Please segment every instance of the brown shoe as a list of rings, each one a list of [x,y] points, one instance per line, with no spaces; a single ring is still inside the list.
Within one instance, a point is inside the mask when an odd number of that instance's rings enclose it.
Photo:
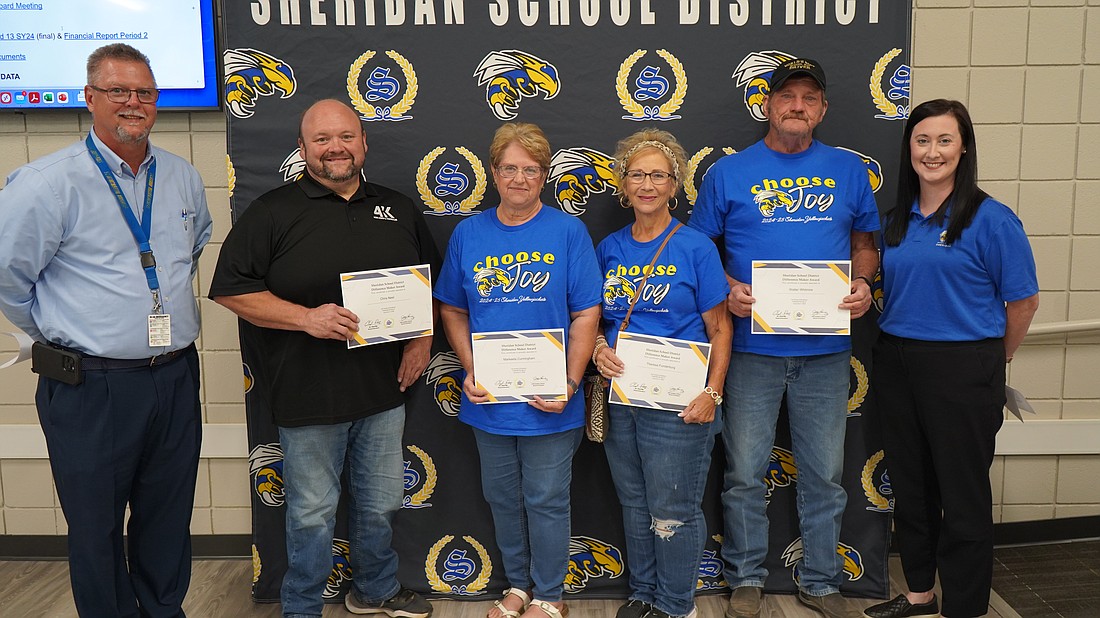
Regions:
[[[762,603],[763,589],[759,587],[747,586],[742,586],[736,588],[731,595],[729,604],[725,612],[725,618],[757,618],[760,614]]]
[[[800,590],[798,594],[799,601],[805,605],[823,614],[829,618],[863,618],[862,612],[851,607],[846,599],[839,593],[833,593],[822,596],[812,596]]]

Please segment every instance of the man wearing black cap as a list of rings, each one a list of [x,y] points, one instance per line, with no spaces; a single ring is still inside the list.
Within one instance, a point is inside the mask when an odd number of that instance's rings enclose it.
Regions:
[[[837,299],[839,309],[849,311],[853,320],[865,314],[871,304],[870,284],[879,261],[872,234],[879,229],[878,214],[865,165],[855,154],[814,141],[813,132],[827,112],[825,73],[813,59],[790,59],[774,69],[763,108],[770,126],[764,139],[715,163],[705,177],[689,224],[712,238],[724,238],[726,271],[732,289],[726,304],[735,317],[733,348],[726,384],[723,436],[727,458],[723,497],[725,531],[722,554],[727,563],[726,579],[734,590],[726,618],[754,618],[760,611],[768,545],[765,475],[771,457],[780,403],[786,393],[795,463],[802,553],[798,566],[800,601],[829,617],[859,616],[839,594],[844,559],[837,552],[846,495],[841,485],[851,346],[848,335],[753,334],[752,260],[852,260],[850,295]]]

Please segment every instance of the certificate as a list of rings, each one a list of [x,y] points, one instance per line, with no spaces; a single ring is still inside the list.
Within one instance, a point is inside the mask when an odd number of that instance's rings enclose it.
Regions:
[[[356,314],[360,319],[359,329],[347,343],[348,349],[387,342],[416,338],[433,334],[433,320],[430,265],[423,265],[344,273],[340,275],[343,306]]]
[[[703,391],[706,385],[711,344],[625,332],[619,332],[615,352],[624,365],[623,375],[612,379],[609,402],[678,412],[684,410],[691,401]]]
[[[850,294],[851,260],[833,261],[754,261],[752,263],[752,296],[756,299],[752,312],[752,334],[780,334],[849,335],[851,322],[850,311],[837,309],[843,298]]]
[[[567,401],[566,357],[564,347],[564,328],[545,330],[528,330],[472,333],[472,347],[476,385],[489,393],[489,403],[508,403],[534,401],[536,395],[547,401]]]

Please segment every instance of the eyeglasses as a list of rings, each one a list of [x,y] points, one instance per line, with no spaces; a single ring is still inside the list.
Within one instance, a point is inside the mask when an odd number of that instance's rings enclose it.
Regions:
[[[105,89],[90,85],[88,86],[94,90],[106,94],[109,101],[116,103],[124,103],[128,102],[132,94],[136,94],[139,102],[148,104],[157,102],[159,95],[159,90],[155,88],[130,89],[115,87]]]
[[[530,180],[539,178],[543,172],[543,167],[531,166],[520,168],[514,165],[496,166],[497,173],[503,178],[508,179],[514,178],[518,173],[522,172],[523,177]]]
[[[629,182],[636,184],[640,184],[644,181],[646,177],[649,177],[653,185],[663,185],[668,183],[674,176],[668,172],[662,171],[656,171],[647,173],[639,170],[627,170],[624,175]]]

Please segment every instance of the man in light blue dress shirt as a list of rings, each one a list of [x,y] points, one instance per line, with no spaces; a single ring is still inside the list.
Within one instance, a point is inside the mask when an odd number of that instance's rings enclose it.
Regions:
[[[148,143],[159,95],[147,56],[126,44],[102,46],[88,57],[88,83],[83,91],[94,122],[87,138],[12,171],[0,198],[0,309],[10,321],[39,343],[34,361],[39,378],[36,402],[49,453],[55,485],[68,523],[70,576],[77,610],[83,616],[183,616],[181,606],[189,584],[191,554],[189,532],[201,436],[198,361],[194,343],[199,331],[198,309],[192,286],[199,256],[212,231],[201,177],[187,161]],[[71,373],[59,376],[47,368],[61,357]],[[125,507],[129,506],[128,547],[123,545]]]

